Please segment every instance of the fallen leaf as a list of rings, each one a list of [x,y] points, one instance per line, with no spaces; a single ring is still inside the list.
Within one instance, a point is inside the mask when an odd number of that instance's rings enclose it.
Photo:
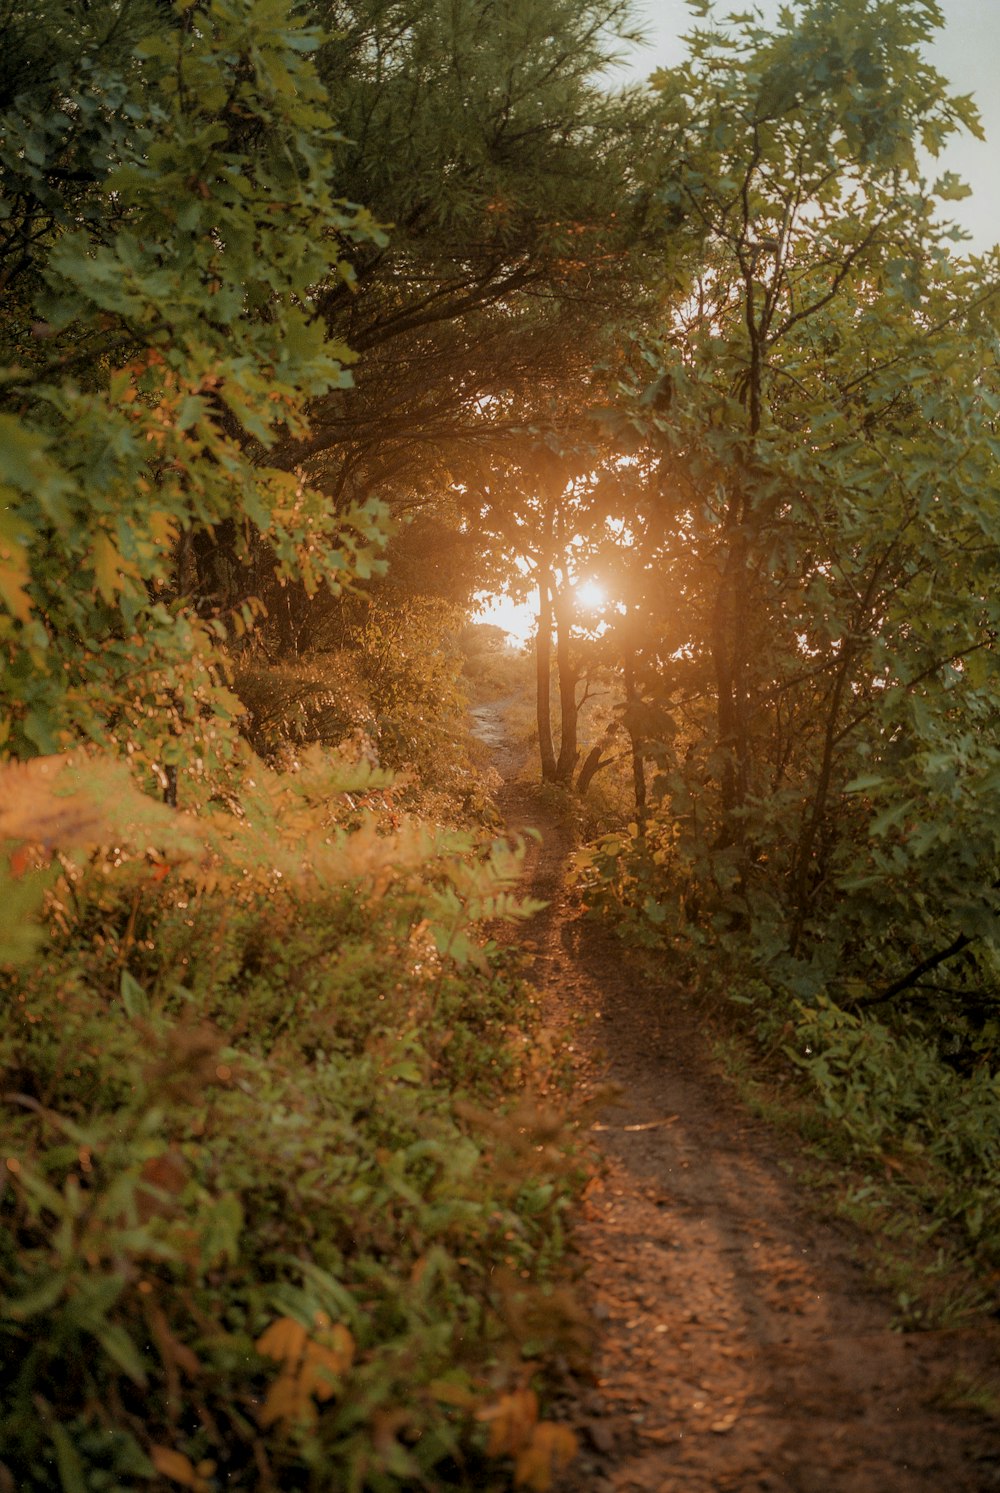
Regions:
[[[586,1428],[587,1436],[596,1449],[604,1453],[608,1453],[612,1451],[615,1441],[614,1430],[607,1420],[596,1420],[587,1424]]]

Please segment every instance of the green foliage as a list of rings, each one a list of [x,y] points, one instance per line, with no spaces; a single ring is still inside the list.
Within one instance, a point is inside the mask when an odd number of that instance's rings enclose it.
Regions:
[[[917,0],[853,1],[841,6],[794,4],[769,29],[750,11],[719,26],[706,4],[684,67],[658,75],[663,147],[648,180],[688,245],[688,274],[623,384],[622,439],[645,448],[645,492],[626,521],[640,540],[629,551],[643,622],[637,669],[644,709],[659,710],[666,729],[649,731],[643,754],[657,767],[647,821],[598,841],[581,866],[588,895],[632,940],[688,958],[702,977],[754,1008],[770,1042],[786,1022],[796,1037],[786,1043],[843,1141],[871,1160],[904,1150],[917,1198],[939,1224],[955,1224],[984,1264],[994,1261],[998,1047],[1000,834],[996,581],[1000,552],[997,427],[998,257],[959,258],[959,234],[940,215],[956,184],[923,180],[920,149],[934,153],[957,128],[980,132],[972,101],[954,97],[921,50],[941,16]]]
[[[429,781],[440,776],[448,758],[453,756],[456,726],[465,703],[459,681],[461,658],[457,641],[463,614],[446,603],[427,598],[411,597],[394,606],[392,596],[371,607],[353,638],[361,671],[366,680],[375,716],[380,755],[389,766],[415,765]]]
[[[274,663],[253,654],[243,655],[233,670],[233,688],[247,712],[243,727],[254,750],[267,761],[277,762],[312,742],[335,748],[355,731],[370,738],[375,726],[375,717],[356,654],[344,649],[311,654],[299,659]]]
[[[383,587],[363,602],[356,598],[342,609],[340,632],[345,646],[307,653],[298,658],[269,662],[260,652],[245,652],[234,672],[233,686],[248,714],[244,729],[253,747],[273,764],[291,765],[302,748],[313,742],[335,748],[348,739],[371,759],[398,773],[393,802],[439,822],[482,822],[494,816],[482,775],[472,768],[462,720],[466,701],[460,646],[461,611],[442,600]]]
[[[872,1016],[847,1013],[820,997],[812,1006],[796,1005],[787,1053],[818,1094],[826,1116],[865,1161],[890,1165],[898,1174],[895,1185],[908,1192],[936,1219],[959,1227],[967,1249],[991,1267],[1000,1259],[1000,1080],[985,1061],[964,1074],[943,1060],[936,1044],[915,1022],[902,1031],[894,1030]]]
[[[963,1062],[936,1020],[893,1020],[844,1012],[823,996],[788,1006],[761,981],[732,984],[730,996],[751,1019],[759,1047],[752,1066],[764,1076],[764,1093],[775,1093],[768,1081],[778,1075],[779,1096],[763,1106],[778,1123],[793,1124],[820,1165],[802,1171],[801,1182],[829,1194],[839,1212],[878,1238],[873,1261],[875,1280],[896,1298],[899,1325],[910,1330],[963,1325],[995,1309],[1000,1226],[996,1206],[998,1170],[998,1101],[996,1076],[987,1061]],[[790,1059],[799,1073],[793,1082],[778,1063]],[[759,1085],[750,1083],[751,1103]]]
[[[228,520],[245,540],[253,529],[267,540],[280,576],[298,574],[309,591],[371,571],[370,543],[380,536],[377,503],[347,509],[331,530],[323,497],[297,474],[266,465],[265,453],[280,437],[307,433],[307,401],[350,382],[348,349],[326,342],[309,303],[316,281],[345,270],[344,248],[383,237],[365,213],[334,196],[339,141],[311,60],[322,38],[274,0],[221,0],[210,9],[101,6],[71,40],[57,11],[36,18],[53,51],[9,85],[0,168],[6,272],[20,293],[2,348],[0,587],[5,743],[18,754],[51,751],[81,737],[104,743],[109,733],[161,775],[183,755],[193,768],[231,753],[235,700],[226,687],[221,644],[252,622],[252,615],[201,616],[188,601],[186,577],[192,538]]]
[[[660,218],[630,185],[651,125],[649,99],[608,77],[613,52],[635,31],[629,0],[512,0],[499,8],[489,0],[424,0],[417,6],[385,0],[316,0],[313,11],[332,32],[317,61],[335,115],[347,138],[339,179],[346,193],[393,225],[388,246],[359,245],[352,255],[357,287],[331,276],[319,300],[330,336],[361,351],[353,389],[318,401],[315,438],[287,447],[289,459],[304,462],[339,503],[377,489],[407,519],[392,559],[392,574],[403,591],[464,602],[498,574],[499,553],[478,521],[475,491],[516,428],[549,421],[554,401],[576,405],[599,357],[615,358],[614,335],[623,318],[649,291],[637,264],[644,252],[661,250]],[[295,597],[295,618],[313,648],[314,617],[324,602]]]
[[[659,452],[659,555],[675,581],[645,650],[646,696],[673,717],[657,749],[662,826],[652,837],[677,843],[662,888],[695,903],[717,933],[730,932],[797,994],[892,983],[920,962],[913,949],[949,945],[959,933],[989,942],[995,932],[998,843],[992,792],[997,769],[994,573],[1000,551],[996,490],[996,265],[953,258],[948,226],[935,220],[935,190],[921,180],[915,149],[977,122],[968,100],[955,99],[919,53],[935,19],[924,5],[857,3],[837,11],[802,6],[784,13],[772,35],[748,15],[728,33],[697,31],[688,65],[658,79],[670,147],[659,166],[662,199],[689,215],[693,280],[635,382],[630,422]],[[992,943],[985,943],[982,970],[992,980]]]
[[[470,937],[476,920],[523,912],[511,893],[518,860],[504,848],[402,822],[377,804],[378,777],[313,753],[292,778],[259,772],[257,786],[213,821],[134,804],[121,784],[108,806],[109,768],[66,765],[55,788],[32,763],[23,813],[41,840],[66,846],[63,876],[53,889],[49,937],[38,959],[6,987],[0,1034],[6,1119],[0,1226],[0,1469],[21,1489],[132,1488],[159,1477],[188,1488],[256,1488],[486,1486],[484,1427],[545,1356],[582,1331],[571,1306],[548,1282],[562,1250],[562,1217],[572,1186],[570,1139],[560,1119],[531,1095],[547,1082],[532,1010],[504,955]],[[494,1455],[526,1455],[549,1444],[536,1408],[519,1442],[489,1440]]]

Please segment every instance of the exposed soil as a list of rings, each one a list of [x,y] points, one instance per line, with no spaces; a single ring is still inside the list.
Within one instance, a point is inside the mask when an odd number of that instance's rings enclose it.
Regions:
[[[497,770],[507,779],[499,802],[511,830],[535,825],[544,838],[528,850],[527,889],[550,904],[521,935],[534,949],[534,975],[552,1019],[575,1049],[580,1087],[615,1084],[619,1097],[602,1112],[594,1133],[606,1166],[590,1186],[575,1234],[584,1290],[599,1325],[594,1380],[562,1408],[580,1436],[582,1454],[558,1488],[566,1493],[992,1493],[1000,1489],[1000,1434],[996,1422],[970,1411],[943,1408],[947,1387],[962,1373],[975,1383],[1000,1377],[995,1331],[903,1334],[892,1329],[893,1303],[870,1286],[856,1257],[860,1240],[853,1227],[805,1205],[789,1139],[747,1113],[711,1060],[696,1000],[665,968],[659,985],[631,973],[613,933],[584,918],[563,885],[571,837],[513,778],[521,763],[502,735],[502,705],[477,707],[476,734],[492,743]]]

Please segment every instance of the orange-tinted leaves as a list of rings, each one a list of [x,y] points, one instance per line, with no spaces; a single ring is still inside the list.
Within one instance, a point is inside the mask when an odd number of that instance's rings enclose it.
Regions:
[[[538,1420],[538,1398],[532,1390],[526,1389],[503,1395],[494,1405],[485,1407],[477,1413],[477,1419],[489,1425],[488,1455],[495,1457],[518,1454],[527,1443]]]
[[[170,1448],[154,1444],[150,1449],[150,1458],[157,1472],[182,1487],[191,1490],[191,1493],[211,1493],[212,1484],[207,1480],[214,1468],[213,1463],[202,1463],[196,1468],[187,1456]]]
[[[570,1465],[578,1449],[575,1434],[564,1425],[538,1420],[538,1403],[536,1395],[529,1389],[520,1389],[504,1395],[494,1404],[479,1411],[476,1418],[489,1426],[488,1456],[512,1456],[515,1460],[515,1485],[530,1489],[534,1493],[549,1493],[556,1475]]]
[[[295,1319],[284,1317],[272,1323],[259,1338],[256,1344],[257,1351],[263,1356],[269,1357],[281,1362],[297,1362],[300,1358],[308,1337],[306,1329]]]
[[[258,1413],[260,1424],[265,1427],[278,1422],[291,1423],[312,1418],[315,1413],[314,1401],[326,1401],[336,1393],[339,1379],[349,1370],[354,1358],[355,1346],[351,1332],[341,1324],[330,1325],[328,1317],[320,1313],[313,1336],[295,1319],[284,1317],[271,1324],[256,1342],[258,1352],[279,1362],[281,1369]]]
[[[515,1485],[530,1489],[534,1493],[549,1493],[556,1475],[568,1467],[576,1454],[577,1444],[575,1435],[567,1426],[552,1422],[541,1422],[534,1427],[528,1444],[518,1453],[515,1464]]]

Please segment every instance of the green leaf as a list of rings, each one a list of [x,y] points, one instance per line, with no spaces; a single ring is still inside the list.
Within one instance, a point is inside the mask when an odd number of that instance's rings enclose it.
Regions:
[[[26,964],[34,957],[46,934],[37,920],[42,908],[48,879],[40,874],[28,874],[18,879],[0,874],[0,964]]]
[[[128,1016],[133,1019],[145,1019],[149,1017],[150,1011],[150,1004],[149,999],[144,990],[129,972],[123,968],[120,979],[120,998]]]
[[[946,201],[956,201],[969,197],[972,193],[972,188],[955,173],[946,172],[935,182],[932,190],[935,196]]]
[[[244,1225],[244,1210],[239,1197],[234,1194],[228,1194],[215,1201],[202,1221],[201,1248],[202,1257],[207,1265],[214,1265],[223,1260],[235,1263],[239,1256],[240,1239]]]
[[[48,1431],[56,1451],[57,1467],[60,1479],[62,1493],[88,1493],[88,1489],[82,1461],[66,1429],[53,1419],[48,1425]]]
[[[62,1273],[51,1277],[23,1296],[5,1299],[0,1309],[3,1315],[22,1322],[47,1311],[62,1297],[66,1284],[66,1278]]]
[[[135,1344],[125,1329],[120,1324],[108,1321],[99,1321],[91,1326],[91,1331],[107,1354],[138,1387],[145,1388],[147,1384],[147,1372],[145,1363]]]

